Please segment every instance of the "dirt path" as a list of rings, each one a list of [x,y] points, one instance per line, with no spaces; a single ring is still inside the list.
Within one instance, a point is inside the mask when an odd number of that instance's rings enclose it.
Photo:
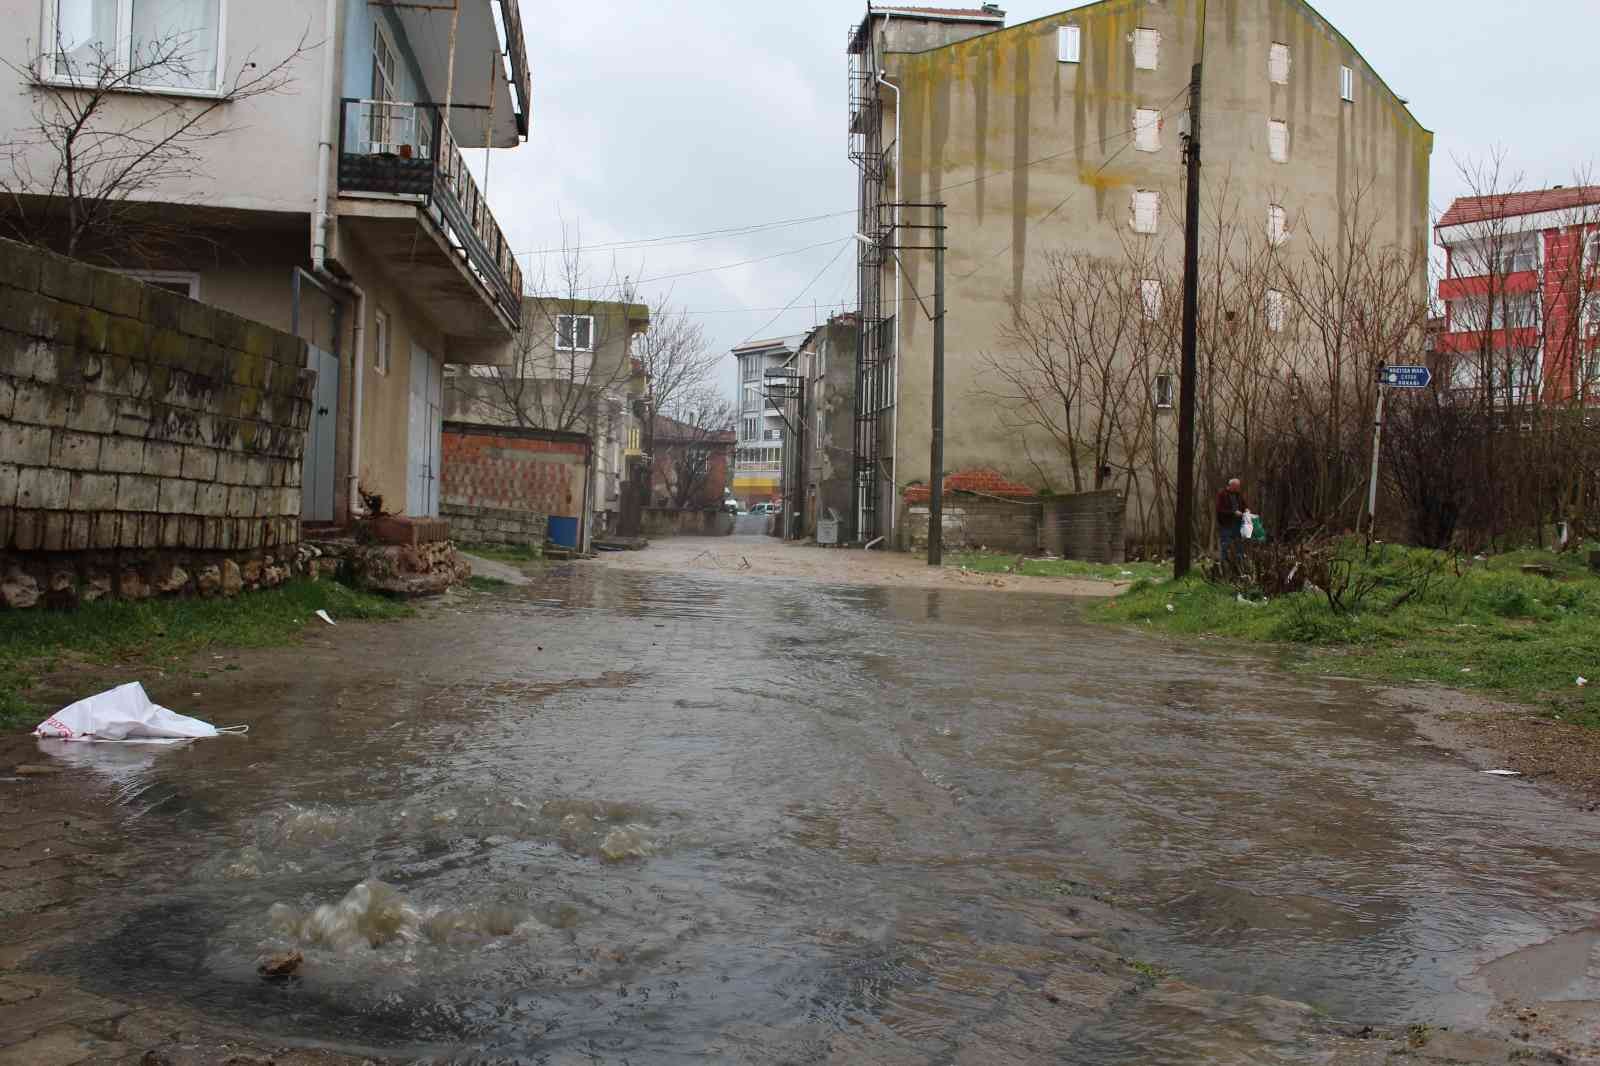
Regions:
[[[1113,597],[1131,583],[1074,578],[1041,578],[1007,574],[978,573],[951,567],[929,568],[923,558],[905,553],[832,549],[782,542],[767,536],[739,536],[731,537],[686,537],[657,540],[641,552],[604,553],[599,560],[604,567],[622,570],[685,573],[741,579],[786,579],[826,584],[933,589],[952,588],[1098,598]]]

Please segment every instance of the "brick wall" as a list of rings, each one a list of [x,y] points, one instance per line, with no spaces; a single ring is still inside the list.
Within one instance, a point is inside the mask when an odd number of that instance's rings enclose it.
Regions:
[[[1041,504],[1040,545],[1046,552],[1070,559],[1106,563],[1125,562],[1125,540],[1124,527],[1126,500],[1118,491],[1104,490],[1047,499]]]
[[[500,532],[498,523],[523,522],[522,535],[528,535],[536,525],[540,530],[537,543],[543,543],[543,530],[548,516],[581,516],[588,441],[582,434],[447,422],[442,433],[441,482],[441,514],[450,518],[458,540],[471,540],[461,520]]]
[[[305,342],[270,328],[117,274],[11,242],[0,241],[0,566],[9,575],[46,567],[55,586],[76,568],[63,554],[97,552],[101,564],[124,569],[125,559],[104,555],[127,552],[292,553],[299,539],[301,463],[315,373],[306,369]]]

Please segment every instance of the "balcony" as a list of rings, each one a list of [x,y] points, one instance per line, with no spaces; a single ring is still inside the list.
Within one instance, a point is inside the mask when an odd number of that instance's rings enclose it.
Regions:
[[[1486,297],[1492,289],[1497,294],[1508,296],[1525,295],[1539,290],[1541,280],[1534,270],[1519,270],[1512,273],[1495,275],[1469,275],[1456,273],[1453,266],[1451,276],[1439,280],[1438,293],[1440,299],[1447,302],[1472,297]]]
[[[338,175],[341,226],[347,223],[384,262],[401,264],[395,274],[446,334],[466,340],[501,341],[520,324],[523,283],[521,268],[470,171],[438,104],[345,99],[342,105]],[[445,361],[474,362],[472,358],[450,359]]]

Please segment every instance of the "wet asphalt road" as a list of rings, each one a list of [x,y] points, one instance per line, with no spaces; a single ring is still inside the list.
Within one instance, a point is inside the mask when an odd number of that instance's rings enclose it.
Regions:
[[[866,589],[728,579],[725,575],[622,573],[584,564],[557,567],[529,588],[473,598],[414,622],[319,631],[303,649],[246,655],[198,709],[187,705],[189,682],[150,685],[158,699],[252,733],[172,751],[65,751],[114,813],[131,856],[125,879],[97,896],[89,935],[49,961],[89,987],[148,997],[286,1038],[440,1061],[556,1063],[1288,1063],[1380,1061],[1347,1035],[1364,1025],[1481,1025],[1510,997],[1600,1001],[1581,950],[1565,978],[1515,952],[1592,926],[1600,876],[1599,817],[1576,813],[1535,784],[1484,776],[1418,738],[1408,720],[1362,685],[1282,673],[1261,659],[1087,624],[1074,601],[944,590]],[[295,980],[266,984],[253,971],[259,955],[291,948],[307,956]]]

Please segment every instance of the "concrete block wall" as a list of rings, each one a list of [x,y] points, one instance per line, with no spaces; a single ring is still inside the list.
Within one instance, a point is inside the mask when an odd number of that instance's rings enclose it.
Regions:
[[[1003,552],[1032,553],[1038,550],[1040,506],[1036,500],[996,498],[961,492],[947,492],[943,499],[943,545],[948,550],[973,550],[981,548]],[[929,524],[928,504],[912,502],[906,511],[905,532],[911,552],[926,548]]]
[[[542,548],[547,536],[548,516],[537,512],[488,507],[477,507],[460,504],[441,504],[440,515],[449,522],[453,539],[459,544],[512,545],[521,547]]]
[[[0,572],[50,569],[55,574],[71,553],[175,552],[291,555],[299,539],[301,465],[314,381],[303,340],[118,274],[16,243],[0,241]]]
[[[1120,563],[1125,561],[1126,549],[1124,532],[1126,501],[1122,494],[1111,489],[1046,499],[1041,503],[1040,546],[1046,552],[1070,559],[1104,563]]]

